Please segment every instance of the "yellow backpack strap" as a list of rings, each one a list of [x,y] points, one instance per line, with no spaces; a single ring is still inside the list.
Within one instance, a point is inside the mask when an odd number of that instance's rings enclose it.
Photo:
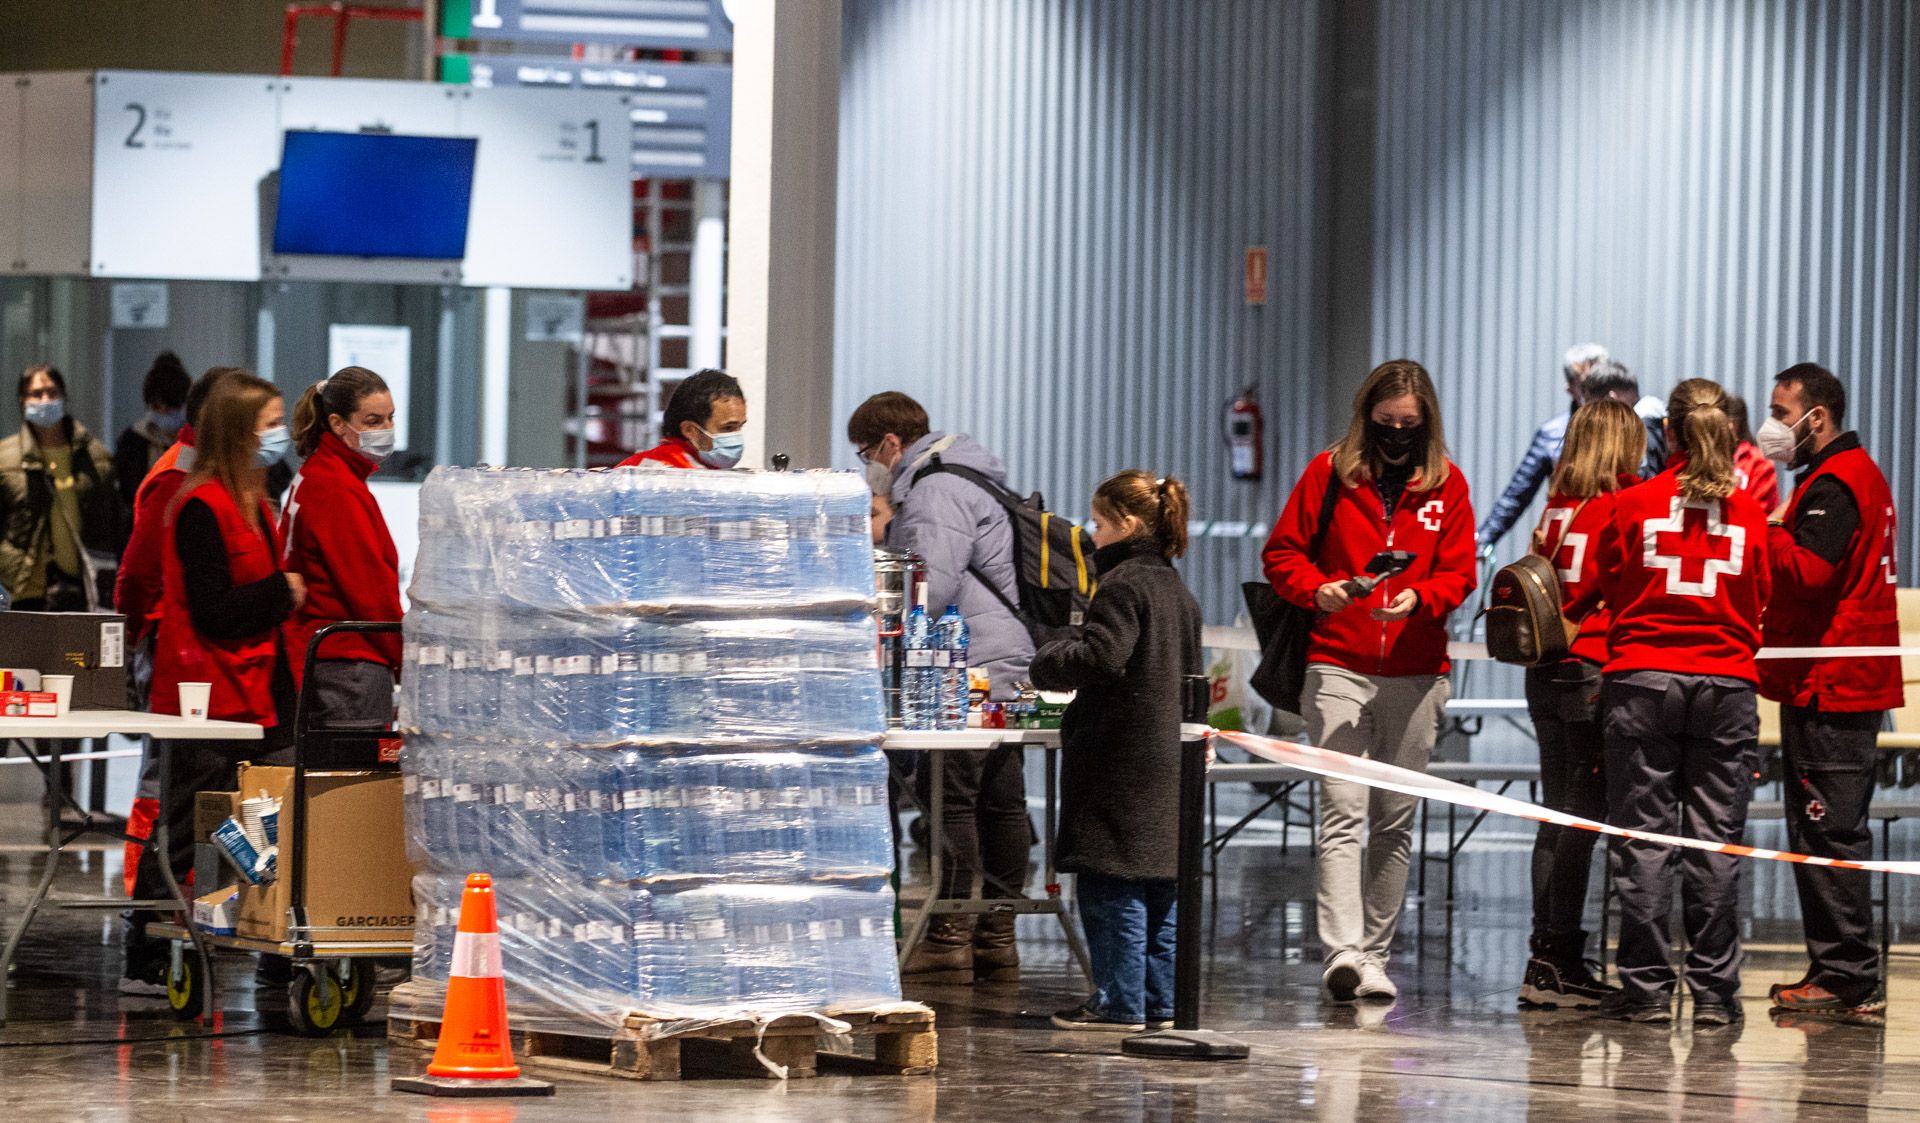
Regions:
[[[1089,576],[1086,561],[1083,553],[1081,540],[1082,534],[1079,528],[1075,527],[1070,536],[1077,577],[1077,588],[1084,593],[1088,591],[1089,585]]]
[[[1039,535],[1040,539],[1039,580],[1041,589],[1050,587],[1050,552],[1049,529],[1051,514],[1043,511],[1040,515]]]

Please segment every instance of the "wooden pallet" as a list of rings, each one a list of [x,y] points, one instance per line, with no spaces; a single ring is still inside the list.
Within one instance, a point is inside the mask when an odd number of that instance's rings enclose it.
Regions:
[[[835,1012],[830,1016],[848,1025],[851,1037],[872,1039],[872,1056],[821,1052],[822,1029],[814,1017],[784,1016],[770,1023],[763,1032],[751,1021],[724,1022],[678,1033],[662,1033],[663,1022],[632,1015],[619,1029],[603,1033],[550,1031],[509,1024],[515,1061],[527,1068],[638,1080],[675,1080],[700,1077],[771,1078],[775,1076],[755,1056],[756,1045],[773,1063],[788,1067],[788,1079],[814,1078],[822,1067],[838,1072],[879,1075],[925,1075],[939,1063],[934,1011],[922,1008]],[[390,1042],[428,1052],[436,1046],[440,1023],[400,1013],[411,1004],[400,1000],[388,1020]]]

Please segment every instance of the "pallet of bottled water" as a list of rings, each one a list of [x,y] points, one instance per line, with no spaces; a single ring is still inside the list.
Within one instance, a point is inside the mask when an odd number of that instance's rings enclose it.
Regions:
[[[420,492],[420,543],[409,598],[430,607],[493,604],[563,613],[754,613],[774,604],[795,610],[864,608],[875,594],[869,521],[870,493],[860,475],[843,472],[698,472],[662,469],[562,470],[437,468]]]
[[[874,586],[865,483],[853,473],[789,473],[437,469],[422,489],[421,544],[405,627],[401,714],[409,854],[416,865],[416,983],[430,995],[445,983],[463,876],[485,870],[496,878],[505,968],[517,1011],[551,1026],[616,1026],[628,1013],[680,1019],[898,1002],[893,936],[892,848],[876,628],[868,609]]]

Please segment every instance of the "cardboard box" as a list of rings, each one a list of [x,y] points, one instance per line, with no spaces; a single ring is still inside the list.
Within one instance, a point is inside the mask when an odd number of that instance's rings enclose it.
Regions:
[[[315,941],[381,942],[396,939],[396,928],[410,933],[414,921],[411,882],[414,871],[406,855],[400,774],[392,772],[330,772],[307,774],[307,793],[312,822],[307,834],[305,855],[307,919]],[[297,810],[292,799],[292,768],[242,764],[238,787],[249,796],[265,792],[281,800],[279,874],[270,885],[240,887],[236,923],[238,935],[277,941],[286,940]]]
[[[192,923],[204,933],[212,935],[235,935],[237,903],[237,887],[228,886],[195,899]]]
[[[220,791],[204,791],[196,793],[193,842],[211,842],[214,830],[229,817],[239,818],[241,793]]]
[[[22,717],[35,718],[54,718],[58,716],[58,696],[52,692],[0,691],[0,716],[12,718]]]
[[[31,668],[43,674],[67,674],[75,677],[70,710],[127,709],[125,617],[114,613],[50,613],[11,611],[0,613],[0,649],[9,667]]]

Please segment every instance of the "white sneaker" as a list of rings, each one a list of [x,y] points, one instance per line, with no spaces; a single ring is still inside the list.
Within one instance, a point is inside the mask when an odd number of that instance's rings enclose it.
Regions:
[[[1396,986],[1385,972],[1383,964],[1369,960],[1360,965],[1359,980],[1355,994],[1362,999],[1377,999],[1392,1000],[1397,999],[1398,993]]]
[[[1352,1003],[1358,996],[1358,988],[1362,985],[1364,961],[1357,952],[1348,951],[1337,953],[1329,963],[1323,975],[1323,988],[1326,1000],[1335,1003]]]

